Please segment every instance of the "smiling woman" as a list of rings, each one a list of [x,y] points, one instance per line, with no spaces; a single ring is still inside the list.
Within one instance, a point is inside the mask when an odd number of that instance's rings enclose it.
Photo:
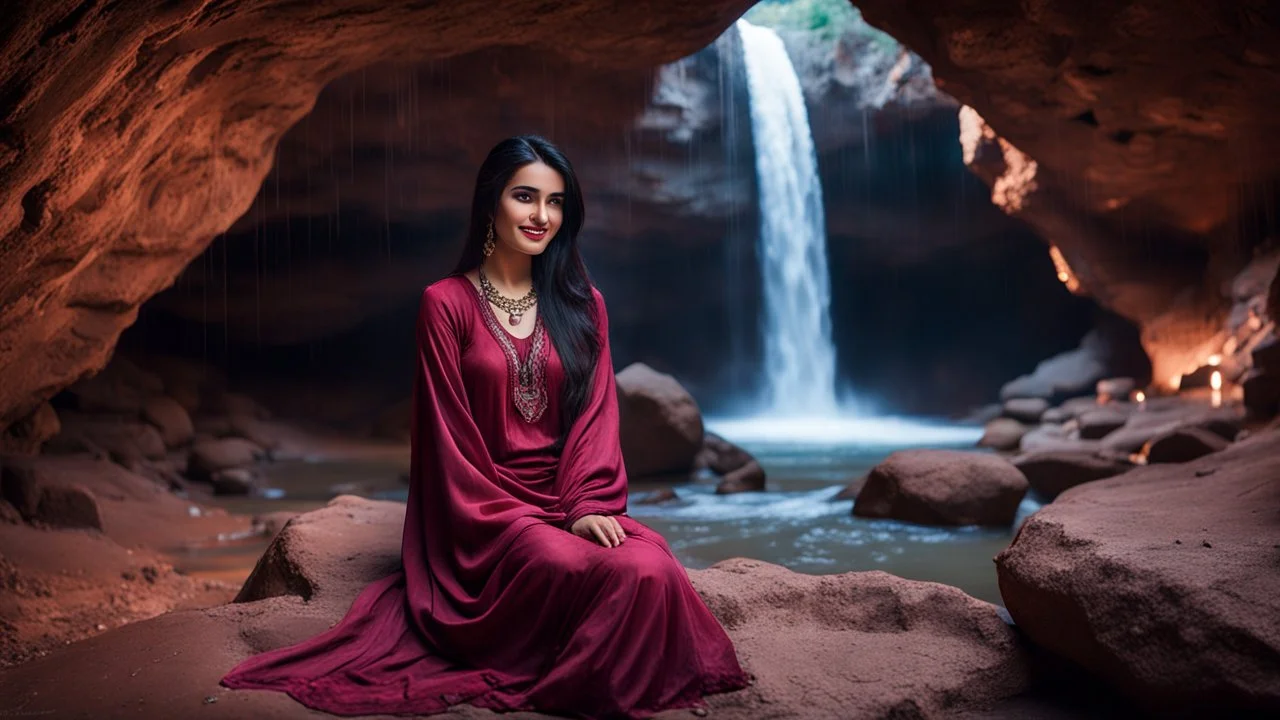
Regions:
[[[418,343],[411,426],[411,466],[400,570],[365,587],[339,624],[313,639],[248,658],[221,680],[228,688],[282,690],[311,708],[342,714],[434,714],[462,702],[497,710],[534,710],[583,717],[642,718],[669,708],[704,706],[703,695],[740,689],[750,684],[727,634],[708,609],[662,535],[627,515],[627,477],[620,447],[618,401],[604,298],[591,283],[575,245],[584,209],[574,172],[558,149],[535,135],[504,140],[489,154],[477,178],[471,226],[458,271],[424,289],[416,331]],[[490,307],[523,312],[539,304],[532,332],[516,336]],[[524,288],[527,295],[514,300],[505,293]]]

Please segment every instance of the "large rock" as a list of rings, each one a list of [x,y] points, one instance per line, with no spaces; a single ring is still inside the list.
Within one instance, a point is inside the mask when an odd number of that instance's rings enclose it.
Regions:
[[[634,363],[616,375],[619,399],[621,443],[628,476],[636,478],[652,475],[687,472],[694,468],[695,459],[703,444],[704,425],[696,400],[672,377],[655,371],[641,363]]]
[[[766,475],[762,466],[752,455],[742,448],[713,433],[704,433],[703,447],[697,455],[694,462],[694,469],[707,468],[721,477],[716,489],[717,494],[729,494],[748,491],[761,491],[765,489]]]
[[[36,454],[49,439],[57,435],[61,430],[61,424],[56,412],[49,403],[45,402],[40,404],[25,417],[21,418],[0,433],[0,453]]]
[[[1029,681],[1025,649],[996,607],[941,584],[907,580],[874,570],[813,577],[759,561],[737,558],[688,573],[695,587],[730,636],[754,684],[742,691],[707,697],[714,717],[724,720],[749,720],[769,716],[816,718],[943,718],[978,709],[1026,690]],[[50,656],[0,673],[0,694],[29,712],[68,716],[102,716],[117,708],[133,714],[140,705],[157,717],[177,716],[193,706],[212,719],[253,717],[304,718],[315,714],[280,693],[230,691],[217,685],[220,677],[246,656],[313,637],[340,620],[361,588],[398,568],[404,504],[340,496],[323,509],[297,516],[278,534],[234,603],[220,607],[172,613],[60,649]],[[678,710],[656,716],[661,720],[688,718],[689,710]],[[66,677],[79,677],[76,692],[65,692]],[[464,707],[454,711],[463,717],[489,716]],[[520,713],[520,717],[547,717],[536,713]]]
[[[1006,400],[1003,406],[1004,415],[1024,423],[1037,423],[1050,406],[1046,399],[1039,397],[1028,397],[1024,398],[1013,398]]]
[[[1017,398],[1042,398],[1047,400],[1077,396],[1091,392],[1097,381],[1105,377],[1109,370],[1112,356],[1111,342],[1101,331],[1095,330],[1086,334],[1078,348],[1047,359],[1038,364],[1032,373],[1018,377],[1004,386],[1000,392],[1001,399],[1006,401]]]
[[[1027,426],[1015,419],[1007,417],[1000,417],[987,422],[984,428],[984,433],[977,443],[978,447],[987,447],[997,450],[1017,450],[1023,437],[1030,430]]]
[[[142,416],[159,430],[166,447],[178,447],[191,441],[194,436],[194,426],[186,408],[172,397],[159,395],[148,398],[143,404]]]
[[[198,479],[211,479],[216,472],[227,469],[249,467],[266,456],[265,451],[258,445],[242,438],[225,438],[198,440],[193,446],[191,452],[188,473]]]
[[[1128,459],[1096,451],[1045,450],[1025,454],[1014,459],[1013,463],[1025,476],[1032,490],[1045,499],[1052,500],[1066,490],[1081,484],[1117,475],[1128,471],[1135,467]]]
[[[1128,420],[1130,414],[1108,406],[1097,408],[1080,414],[1077,418],[1080,439],[1100,439],[1123,426]]]
[[[865,517],[886,517],[915,523],[935,525],[1010,525],[1028,488],[1027,480],[1017,468],[1002,458],[984,453],[943,450],[904,450],[895,452],[871,471],[854,504],[853,515]]]
[[[1280,713],[1280,572],[1275,561],[1280,540],[1275,513],[1264,509],[1280,507],[1280,431],[1270,431],[1188,464],[1141,467],[1121,476],[1089,483],[1065,492],[1023,523],[1011,546],[995,557],[1001,594],[1019,627],[1040,645],[1091,670],[1152,709],[1187,716],[1222,716],[1238,710]]]
[[[81,452],[86,450],[104,452],[122,465],[131,466],[143,460],[164,458],[166,454],[165,442],[159,430],[152,425],[135,419],[130,416],[87,414],[73,411],[63,411],[60,417],[61,423],[60,432],[48,441],[46,451],[59,454]]]
[[[10,462],[7,467],[0,468],[0,495],[18,511],[24,520],[57,527],[103,529],[101,514],[95,497],[84,485],[65,478],[52,478],[42,471],[39,462],[14,464]]]
[[[1161,435],[1152,440],[1147,455],[1148,463],[1176,463],[1187,462],[1211,453],[1224,450],[1231,442],[1209,429],[1194,426],[1180,428]]]
[[[1252,416],[1260,418],[1268,418],[1280,413],[1280,371],[1259,369],[1255,368],[1244,375],[1241,383],[1244,395],[1243,401],[1246,408]]]
[[[1106,435],[1100,442],[1106,449],[1130,453],[1138,452],[1149,442],[1157,437],[1184,427],[1204,427],[1228,439],[1233,438],[1240,425],[1239,411],[1229,407],[1215,409],[1183,402],[1176,398],[1170,398],[1170,402],[1163,406],[1151,400],[1145,410],[1132,413],[1124,425]]]

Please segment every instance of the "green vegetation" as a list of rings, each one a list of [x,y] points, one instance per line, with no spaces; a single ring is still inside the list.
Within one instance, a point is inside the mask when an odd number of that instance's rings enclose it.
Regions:
[[[753,24],[779,29],[798,30],[813,32],[825,40],[832,40],[841,35],[847,33],[865,36],[886,53],[897,53],[898,44],[892,37],[868,25],[857,8],[847,0],[762,0],[743,16]]]

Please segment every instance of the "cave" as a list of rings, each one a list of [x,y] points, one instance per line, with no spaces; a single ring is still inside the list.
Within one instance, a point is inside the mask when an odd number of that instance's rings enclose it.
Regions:
[[[332,628],[362,588],[400,561],[399,526],[413,479],[415,334],[424,289],[456,268],[479,164],[498,139],[536,133],[563,148],[583,186],[587,218],[578,239],[592,282],[606,298],[631,515],[661,532],[755,677],[756,686],[712,700],[720,715],[755,717],[767,703],[834,716],[972,712],[1093,716],[1215,708],[1267,713],[1279,708],[1280,634],[1246,617],[1274,609],[1276,522],[1257,513],[1280,493],[1280,288],[1277,9],[1272,3],[1151,0],[1134,3],[776,0],[698,3],[434,3],[98,2],[19,3],[0,26],[0,571],[13,600],[0,607],[0,696],[52,714],[87,708],[55,690],[119,650],[134,664],[191,646],[165,637],[184,623],[225,650],[136,680],[94,681],[95,703],[146,703],[162,717],[201,700],[229,716],[266,711],[216,682],[237,660]],[[818,608],[781,621],[816,634],[847,633],[874,648],[846,674],[830,671],[851,653],[807,655],[768,620],[785,605],[766,585]],[[939,680],[868,639],[897,633],[966,671]],[[829,697],[811,708],[783,667],[794,660]],[[900,628],[847,610],[858,603],[914,618]],[[795,137],[765,135],[787,101]],[[778,43],[764,75],[756,28]],[[904,683],[863,678],[901,661]],[[1191,681],[1165,651],[1199,658]],[[802,196],[788,216],[773,183]],[[779,279],[777,268],[800,257],[805,274]],[[816,307],[818,335],[794,338]],[[799,308],[777,293],[810,296],[819,304]],[[164,686],[188,688],[182,701],[157,695]]]

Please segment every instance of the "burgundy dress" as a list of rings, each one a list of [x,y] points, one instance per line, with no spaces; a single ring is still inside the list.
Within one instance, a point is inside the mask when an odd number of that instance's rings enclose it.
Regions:
[[[563,368],[539,314],[531,337],[518,339],[499,324],[487,300],[467,277],[453,274],[424,289],[417,326],[419,352],[413,397],[411,477],[402,545],[402,569],[362,590],[338,626],[301,643],[252,656],[221,680],[225,687],[280,690],[312,708],[336,714],[435,714],[459,702],[497,710],[533,710],[579,717],[641,718],[669,708],[706,706],[701,696],[748,686],[729,638],[690,583],[688,575],[660,534],[626,515],[627,482],[620,449],[618,409],[604,300],[595,289],[596,323],[603,341],[590,395],[558,458],[547,448],[557,437]],[[628,538],[611,549],[567,531],[574,521],[588,514],[616,515]]]

